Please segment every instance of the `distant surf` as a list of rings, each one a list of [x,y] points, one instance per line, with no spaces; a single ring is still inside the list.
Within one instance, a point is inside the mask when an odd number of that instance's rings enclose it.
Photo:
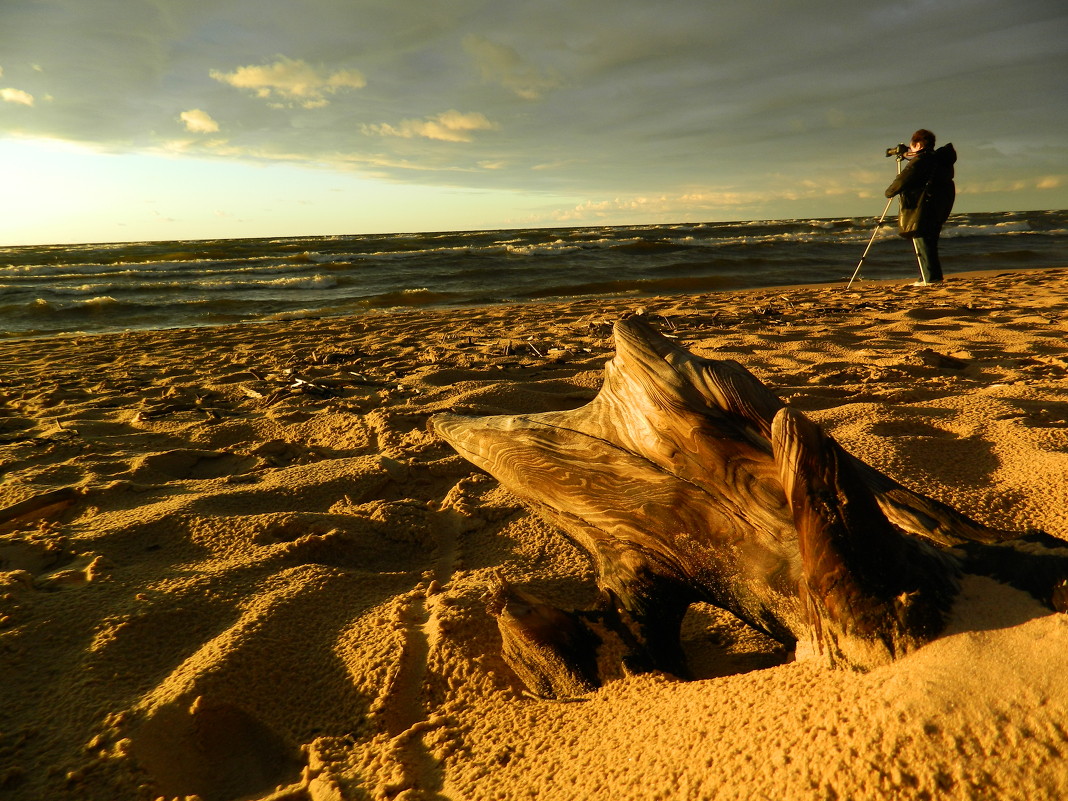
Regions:
[[[781,285],[848,281],[876,225],[874,217],[853,218],[337,236],[41,246],[0,248],[0,336],[22,337],[216,325],[311,316],[333,316],[396,308],[465,306],[575,297],[700,293]],[[1068,211],[954,214],[944,232],[943,259],[946,272],[1066,266]],[[884,225],[865,263],[863,277],[878,279],[909,278],[917,275],[910,245],[896,236],[894,225]]]

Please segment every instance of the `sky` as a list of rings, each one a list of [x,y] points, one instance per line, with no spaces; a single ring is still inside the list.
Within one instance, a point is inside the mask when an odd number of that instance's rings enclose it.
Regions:
[[[897,165],[884,152],[922,126],[958,150],[958,212],[1068,208],[1068,5],[1061,0],[805,0],[719,0],[215,0],[1,0],[0,22],[0,245],[317,235],[879,215]]]

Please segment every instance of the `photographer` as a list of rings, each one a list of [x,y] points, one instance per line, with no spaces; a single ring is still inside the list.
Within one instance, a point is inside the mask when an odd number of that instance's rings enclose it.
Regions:
[[[938,241],[942,227],[949,215],[955,198],[954,167],[957,156],[951,143],[935,151],[935,134],[925,129],[914,132],[907,150],[902,144],[886,153],[909,160],[909,164],[886,190],[885,195],[888,199],[900,194],[901,211],[899,222],[901,236],[913,239],[920,267],[922,280],[913,285],[919,286],[941,282],[943,277],[938,251]]]

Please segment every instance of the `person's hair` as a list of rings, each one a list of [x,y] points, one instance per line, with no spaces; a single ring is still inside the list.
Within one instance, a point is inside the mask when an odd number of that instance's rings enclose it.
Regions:
[[[925,148],[934,148],[935,144],[935,134],[928,130],[924,129],[919,129],[911,136],[910,144],[918,143],[922,143]]]

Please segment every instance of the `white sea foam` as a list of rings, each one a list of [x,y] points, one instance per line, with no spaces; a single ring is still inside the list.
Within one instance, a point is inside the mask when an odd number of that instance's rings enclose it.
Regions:
[[[52,287],[48,290],[58,295],[97,295],[113,291],[116,287],[112,284],[91,283],[74,286],[62,286]]]
[[[336,287],[338,283],[337,279],[331,276],[317,274],[312,276],[303,276],[279,278],[271,280],[256,282],[248,282],[260,288],[275,289],[326,289]]]
[[[1014,221],[983,225],[951,225],[944,229],[943,236],[956,237],[968,237],[1012,234],[1031,233],[1034,229],[1025,221]]]
[[[580,250],[580,246],[574,243],[567,243],[560,239],[550,243],[546,243],[523,245],[507,245],[507,252],[512,255],[523,256],[552,255],[556,255],[568,253]]]
[[[323,316],[322,309],[314,309],[304,308],[300,309],[287,311],[267,315],[264,319],[268,320],[279,321],[302,319]]]
[[[231,279],[215,280],[199,280],[189,286],[209,291],[284,290],[307,289],[328,289],[337,286],[338,282],[335,277],[317,274],[310,276],[295,276],[258,280],[235,280]]]
[[[127,265],[90,263],[67,264],[61,265],[43,264],[14,265],[3,268],[4,274],[10,276],[39,276],[48,278],[52,280],[65,280],[87,275],[97,275],[103,273],[114,275],[126,274],[130,272]]]
[[[121,303],[115,298],[108,295],[103,295],[87,299],[74,301],[74,305],[88,307],[101,307]]]

